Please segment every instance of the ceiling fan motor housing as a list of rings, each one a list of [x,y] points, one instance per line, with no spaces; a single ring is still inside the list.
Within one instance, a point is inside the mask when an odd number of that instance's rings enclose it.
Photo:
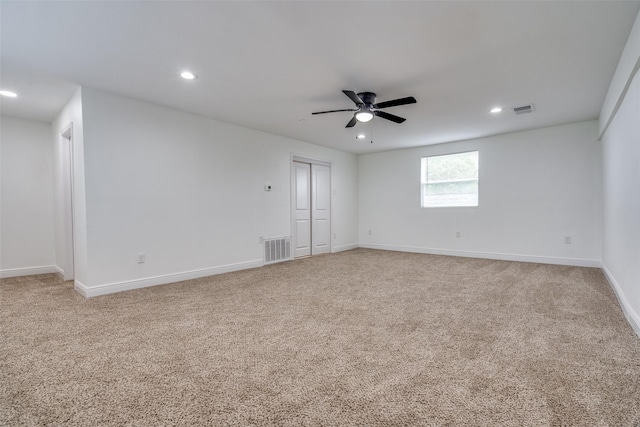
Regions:
[[[376,101],[376,94],[372,92],[360,92],[362,93],[358,93],[358,96],[363,102],[367,107],[371,107]]]

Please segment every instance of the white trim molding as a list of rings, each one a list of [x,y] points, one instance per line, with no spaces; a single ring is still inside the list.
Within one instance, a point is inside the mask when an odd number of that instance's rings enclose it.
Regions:
[[[624,86],[621,91],[613,107],[611,112],[606,116],[602,115],[601,120],[602,122],[600,131],[598,137],[599,140],[602,139],[607,130],[608,130],[609,126],[617,114],[620,107],[625,98],[629,88],[637,73],[640,69],[640,59],[639,57],[631,70],[629,75]]]
[[[605,277],[614,291],[627,321],[638,336],[640,338],[640,316],[633,308],[625,296],[619,284],[603,262],[600,265]]]
[[[599,116],[599,139],[601,139],[607,130],[610,124],[616,115],[626,95],[630,85],[640,68],[640,13],[637,14],[633,28],[632,28],[610,84]]]
[[[0,270],[0,278],[6,278],[24,276],[46,274],[59,272],[58,271],[57,267],[53,265],[45,266],[28,267],[20,268],[6,269]]]
[[[332,162],[328,160],[323,160],[312,158],[305,156],[299,155],[292,153],[290,153],[291,162],[295,161],[304,163],[315,164],[330,167],[332,166]]]
[[[353,244],[349,244],[332,247],[332,251],[330,252],[335,253],[350,250],[360,247],[361,246],[357,243],[351,243]]]
[[[89,288],[78,280],[74,280],[74,290],[84,297],[84,298],[88,298],[89,296]]]
[[[84,297],[87,298],[119,292],[147,287],[172,283],[204,277],[253,268],[262,267],[264,263],[263,259],[244,262],[188,271],[144,278],[92,286],[88,286],[77,280],[74,283],[74,289]]]
[[[539,256],[483,252],[461,251],[455,250],[432,248],[401,246],[378,244],[359,244],[363,248],[376,249],[392,251],[419,253],[475,258],[491,259],[511,261],[537,263],[600,268],[602,263],[598,260],[571,258],[545,257]]]

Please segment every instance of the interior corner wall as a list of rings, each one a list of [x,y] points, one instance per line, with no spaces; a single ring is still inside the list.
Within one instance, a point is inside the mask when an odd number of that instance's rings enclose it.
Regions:
[[[600,266],[601,184],[601,153],[597,135],[597,121],[588,121],[464,141],[364,155],[360,156],[360,244],[364,247],[451,255],[588,266]],[[421,157],[462,152],[479,150],[479,206],[462,208],[421,208],[420,185]],[[564,244],[565,235],[572,237],[572,244]]]
[[[55,260],[58,271],[63,273],[69,256],[74,258],[74,280],[81,283],[87,281],[86,217],[85,200],[83,136],[82,91],[80,87],[51,124],[51,132],[49,138],[50,144],[53,148],[53,184],[54,214]],[[63,169],[68,166],[63,156],[65,152],[62,146],[61,134],[70,125],[72,126],[73,156],[73,192],[74,202],[73,223],[65,209],[65,184],[64,179],[66,175]],[[69,242],[68,236],[73,236],[73,246]]]
[[[84,137],[88,270],[89,280],[82,291],[88,296],[262,265],[263,257],[259,236],[267,238],[291,235],[290,163],[292,154],[331,162],[332,170],[332,251],[358,246],[357,221],[358,161],[355,155],[229,124],[89,88],[82,87],[82,110]],[[137,263],[137,254],[145,253],[146,262]],[[264,191],[267,184],[272,185],[272,191]]]
[[[1,116],[0,123],[0,275],[5,277],[54,272],[53,200],[52,193],[52,150],[49,137],[50,127],[47,123]]]
[[[640,14],[639,14],[611,84],[607,98],[615,100],[616,109],[603,108],[600,118],[601,127],[604,131],[602,138],[603,162],[603,232],[602,259],[603,269],[616,292],[629,322],[640,337],[640,137],[640,77],[637,72],[639,67],[630,67],[629,64],[640,64]]]
[[[631,77],[637,72],[640,67],[640,13],[638,13],[622,54],[611,81],[602,106],[599,118],[599,134],[601,138],[615,116],[620,105],[625,96],[631,82]]]

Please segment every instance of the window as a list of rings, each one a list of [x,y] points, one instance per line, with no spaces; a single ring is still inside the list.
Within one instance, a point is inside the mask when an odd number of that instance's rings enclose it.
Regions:
[[[478,151],[426,157],[421,158],[421,199],[422,207],[459,207],[478,206],[478,180],[479,160]]]

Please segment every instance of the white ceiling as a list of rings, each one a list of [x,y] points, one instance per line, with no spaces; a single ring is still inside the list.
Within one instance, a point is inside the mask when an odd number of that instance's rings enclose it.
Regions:
[[[80,84],[244,126],[355,153],[361,153],[439,143],[596,118],[640,5],[640,1],[496,2],[305,2],[15,2],[1,1],[1,87],[19,92],[18,99],[2,98],[2,114],[50,122]],[[354,140],[357,127],[368,132],[372,126],[359,124],[355,129],[344,129],[352,114],[348,112],[311,116],[316,111],[353,107],[342,89],[377,92],[378,102],[413,95],[418,103],[384,110],[408,119],[400,125],[378,118],[373,119],[373,144]],[[536,112],[518,116],[508,110],[496,115],[487,112],[494,106],[509,108],[534,103]],[[180,70],[190,69],[200,77],[190,82],[177,77]]]

